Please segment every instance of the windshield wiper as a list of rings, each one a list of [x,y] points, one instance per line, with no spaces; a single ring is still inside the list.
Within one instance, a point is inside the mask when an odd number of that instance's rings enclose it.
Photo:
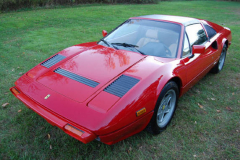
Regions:
[[[125,47],[129,47],[133,48],[138,52],[144,55],[147,55],[135,47],[139,47],[136,45],[125,43],[112,43],[112,45],[116,45]]]
[[[113,45],[117,45],[127,47],[137,47],[139,46],[131,44],[125,43],[112,43]]]
[[[109,47],[112,47],[118,50],[118,48],[114,46],[110,43],[103,39],[99,40],[103,42]]]

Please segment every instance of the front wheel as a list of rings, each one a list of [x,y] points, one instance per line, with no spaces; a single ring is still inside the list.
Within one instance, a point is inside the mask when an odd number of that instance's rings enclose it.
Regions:
[[[154,134],[158,134],[164,130],[166,129],[169,124],[170,123],[175,111],[178,99],[179,93],[178,87],[176,83],[172,81],[171,81],[167,83],[162,90],[158,99],[155,107],[153,116],[151,120],[146,129],[150,132]]]

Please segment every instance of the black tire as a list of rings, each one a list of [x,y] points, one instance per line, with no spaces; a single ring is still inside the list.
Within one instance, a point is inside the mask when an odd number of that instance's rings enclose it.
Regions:
[[[217,64],[212,68],[210,72],[215,74],[220,72],[223,68],[225,62],[227,50],[227,46],[228,45],[224,44],[220,57],[220,58]],[[221,62],[221,57],[223,58],[222,61],[224,62]]]
[[[172,119],[175,112],[179,95],[179,90],[177,85],[174,81],[170,81],[165,85],[160,94],[156,104],[155,106],[154,113],[151,120],[146,128],[146,130],[153,134],[158,134],[165,130],[170,123]],[[164,111],[165,107],[167,110],[170,105],[171,102],[171,106],[174,107],[171,111],[165,114],[158,113],[160,112],[164,112],[165,110]],[[167,103],[166,102],[167,97],[170,92],[173,96],[174,98],[174,92],[176,97],[175,100],[170,97]],[[159,117],[162,115],[163,115],[161,119],[162,120],[164,121],[164,117],[167,117],[166,122],[160,122]],[[175,101],[173,105],[171,101]],[[166,106],[165,104],[167,104],[167,108]],[[160,124],[163,123],[163,125]]]

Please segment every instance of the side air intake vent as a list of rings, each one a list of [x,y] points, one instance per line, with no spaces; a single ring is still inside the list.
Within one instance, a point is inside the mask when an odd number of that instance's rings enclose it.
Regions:
[[[139,79],[134,78],[129,76],[123,75],[122,75],[117,79],[104,89],[104,91],[108,92],[109,93],[117,96],[120,97],[124,96],[131,88],[139,82]]]
[[[56,55],[42,63],[41,65],[47,68],[49,68],[62,60],[66,58],[65,56],[57,54],[58,55]]]
[[[60,68],[58,68],[55,70],[53,71],[55,72],[69,78],[84,84],[94,88],[95,87],[100,83],[94,81],[78,75],[65,70]]]

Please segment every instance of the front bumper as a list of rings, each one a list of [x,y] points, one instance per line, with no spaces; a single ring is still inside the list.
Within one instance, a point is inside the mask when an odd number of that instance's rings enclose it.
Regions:
[[[34,111],[42,117],[48,122],[54,126],[56,126],[62,130],[69,135],[86,144],[87,143],[97,138],[97,136],[92,132],[78,125],[74,124],[66,119],[57,115],[46,109],[44,108],[46,107],[42,106],[33,100],[31,99],[23,93],[17,90],[16,87],[11,87],[10,90],[14,96],[25,104],[26,106]],[[73,132],[66,127],[66,126],[70,126],[69,125],[73,127],[73,129],[75,129],[82,133],[80,134],[76,134],[76,132]]]

